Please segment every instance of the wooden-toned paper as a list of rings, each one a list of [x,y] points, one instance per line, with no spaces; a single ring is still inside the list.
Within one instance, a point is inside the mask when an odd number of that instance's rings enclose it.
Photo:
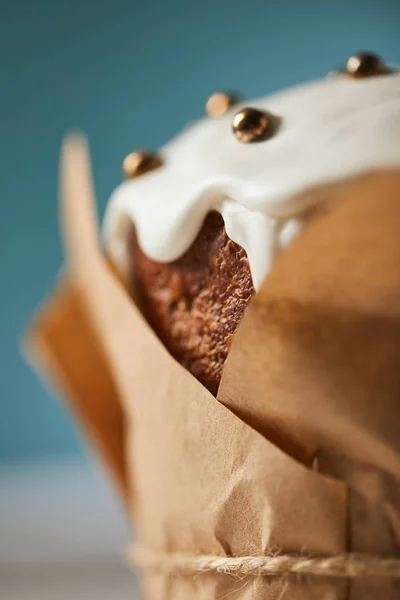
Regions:
[[[400,330],[400,246],[399,173],[380,173],[346,185],[342,197],[315,220],[277,262],[263,286],[251,302],[233,343],[217,399],[171,357],[142,317],[128,293],[109,268],[101,252],[85,147],[79,139],[72,139],[63,151],[62,208],[68,282],[45,304],[32,329],[29,342],[30,353],[75,408],[98,451],[113,470],[125,494],[136,533],[136,542],[153,552],[244,556],[278,552],[330,556],[355,550],[390,556],[399,556],[399,444]],[[393,582],[373,581],[352,582],[318,577],[249,577],[240,579],[212,572],[194,576],[144,571],[142,577],[143,597],[149,600],[210,600],[223,598],[265,600],[356,600],[400,597]],[[72,303],[72,311],[61,312]]]

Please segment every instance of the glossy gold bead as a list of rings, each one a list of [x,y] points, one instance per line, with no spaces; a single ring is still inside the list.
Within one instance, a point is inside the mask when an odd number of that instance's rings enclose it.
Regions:
[[[234,95],[222,92],[217,92],[212,94],[207,101],[205,109],[206,113],[209,117],[216,118],[220,117],[226,113],[228,109],[238,102],[238,98]]]
[[[150,151],[134,151],[126,156],[123,162],[123,171],[125,178],[132,179],[157,168],[162,165],[162,161],[159,155]]]
[[[388,70],[381,58],[375,54],[367,52],[361,52],[351,56],[348,60],[346,66],[346,71],[348,75],[354,78],[364,78],[379,75],[387,72]]]
[[[232,127],[233,132],[238,141],[245,143],[251,143],[264,141],[272,137],[276,131],[278,124],[278,118],[267,111],[246,107],[237,112],[233,118]]]

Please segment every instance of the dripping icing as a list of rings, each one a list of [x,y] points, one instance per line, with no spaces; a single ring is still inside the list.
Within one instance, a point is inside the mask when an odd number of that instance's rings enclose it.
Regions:
[[[175,260],[189,248],[198,233],[207,212],[217,210],[223,216],[228,236],[246,250],[255,288],[259,288],[277,254],[299,234],[310,210],[320,199],[320,195],[306,192],[321,185],[338,182],[372,168],[400,165],[400,73],[361,80],[353,80],[345,76],[338,76],[299,86],[246,104],[282,115],[282,124],[276,136],[267,141],[252,145],[240,144],[231,133],[232,118],[240,105],[228,111],[219,119],[203,119],[185,129],[182,133],[161,149],[163,164],[160,168],[120,185],[111,196],[104,223],[104,234],[107,247],[121,269],[128,263],[127,227],[133,220],[142,250],[153,260],[167,262]]]

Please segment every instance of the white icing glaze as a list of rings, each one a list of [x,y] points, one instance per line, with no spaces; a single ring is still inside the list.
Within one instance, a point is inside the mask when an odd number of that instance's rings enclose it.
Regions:
[[[165,164],[156,170],[121,184],[111,197],[104,223],[106,246],[122,269],[127,263],[127,222],[135,222],[139,242],[144,252],[155,261],[170,262],[182,255],[192,244],[208,211],[215,208],[222,214],[229,237],[247,251],[255,288],[259,288],[274,258],[281,248],[286,247],[298,233],[306,217],[305,212],[315,204],[317,195],[304,192],[322,184],[338,181],[374,167],[400,165],[400,72],[358,81],[341,75],[296,87],[255,101],[248,101],[231,109],[219,119],[205,118],[188,127],[177,137],[160,150]],[[233,115],[242,106],[250,106],[267,110],[282,117],[282,124],[274,137],[264,142],[243,145],[234,137],[231,127]]]

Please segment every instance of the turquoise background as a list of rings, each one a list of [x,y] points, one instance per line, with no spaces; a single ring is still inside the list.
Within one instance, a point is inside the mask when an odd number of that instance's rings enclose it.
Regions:
[[[221,89],[237,89],[246,97],[257,96],[307,79],[319,77],[345,60],[353,51],[366,48],[381,53],[388,62],[400,62],[400,0],[245,1],[229,0],[178,1],[72,0],[63,3],[55,0],[0,1],[0,200],[1,204],[0,267],[0,460],[82,454],[82,449],[66,411],[51,397],[20,357],[17,339],[27,320],[47,290],[62,261],[57,225],[57,168],[59,148],[63,133],[75,127],[83,130],[89,135],[99,204],[102,213],[110,192],[120,180],[121,159],[134,147],[157,147],[164,143],[188,121],[202,115],[208,94]]]

